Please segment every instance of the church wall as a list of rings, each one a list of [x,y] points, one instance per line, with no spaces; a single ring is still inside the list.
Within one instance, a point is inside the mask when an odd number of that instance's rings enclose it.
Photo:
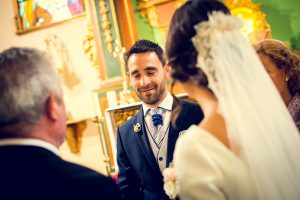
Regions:
[[[300,50],[300,13],[299,15],[300,1],[298,0],[283,0],[285,1],[279,0],[253,0],[253,2],[261,4],[261,10],[266,14],[266,18],[271,27],[273,39],[274,38],[284,41],[288,41],[294,49]]]
[[[82,46],[82,43],[86,33],[86,18],[84,17],[58,25],[21,35],[15,35],[14,13],[12,0],[6,0],[4,1],[0,1],[0,20],[1,24],[0,43],[0,52],[12,46],[27,47],[34,47],[42,50],[46,50],[45,38],[50,34],[56,34],[59,39],[64,43],[68,52],[71,62],[67,67],[70,73],[74,75],[67,77],[61,76],[64,87],[64,96],[68,113],[72,121],[73,120],[88,118],[94,116],[94,110],[92,106],[89,91],[96,89],[99,85],[99,81],[97,77],[97,71],[91,67],[87,58],[84,54]],[[106,173],[104,166],[101,149],[101,145],[98,130],[94,123],[89,122],[86,129],[83,134],[81,153],[75,154],[71,153],[65,142],[61,148],[61,153],[62,157],[68,160],[72,160],[78,163],[91,167],[99,172]],[[53,55],[54,59],[59,66],[60,62],[59,54]]]

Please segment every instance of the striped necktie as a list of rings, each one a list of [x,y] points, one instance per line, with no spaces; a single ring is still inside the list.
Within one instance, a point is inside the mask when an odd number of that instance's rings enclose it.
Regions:
[[[158,108],[152,109],[150,110],[151,120],[152,118],[152,123],[150,128],[150,132],[153,140],[158,148],[162,147],[161,146],[162,140],[164,135],[163,124],[163,108],[162,110],[159,106]]]

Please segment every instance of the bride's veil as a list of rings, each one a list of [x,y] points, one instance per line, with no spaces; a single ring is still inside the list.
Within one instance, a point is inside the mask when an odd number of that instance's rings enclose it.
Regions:
[[[286,107],[277,90],[263,67],[259,59],[251,45],[239,30],[242,25],[240,20],[233,16],[224,14],[219,12],[214,12],[208,16],[210,21],[202,22],[195,26],[196,34],[193,40],[194,45],[198,52],[198,66],[208,75],[209,85],[217,97],[219,102],[219,111],[225,118],[228,134],[232,147],[236,147],[235,152],[249,167],[254,178],[256,187],[259,193],[260,199],[273,200],[300,200],[300,138],[299,133]]]

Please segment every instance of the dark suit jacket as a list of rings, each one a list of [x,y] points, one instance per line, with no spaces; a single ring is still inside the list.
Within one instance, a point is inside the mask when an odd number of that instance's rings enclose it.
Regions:
[[[123,199],[130,200],[144,199],[145,200],[156,200],[169,199],[165,194],[163,187],[163,178],[149,143],[144,123],[143,109],[141,108],[139,112],[129,120],[120,126],[117,131],[117,158],[119,170],[118,181],[118,185]],[[189,128],[190,125],[199,123],[203,117],[203,114],[199,106],[193,103],[180,100],[178,98],[174,98],[173,109],[180,104],[182,105],[182,110],[176,122],[176,127],[170,125],[168,140],[166,167],[173,159],[173,155],[175,144],[180,132]],[[134,125],[138,123],[142,126],[140,133],[134,132]]]
[[[120,199],[117,186],[112,179],[85,167],[65,161],[50,151],[41,147],[31,146],[0,146],[0,199],[22,199],[26,200],[45,199],[65,199],[74,200],[94,199],[105,200]]]

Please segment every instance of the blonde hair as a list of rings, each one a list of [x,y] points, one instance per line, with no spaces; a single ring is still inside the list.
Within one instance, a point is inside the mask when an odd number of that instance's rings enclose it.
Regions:
[[[300,93],[300,57],[291,49],[284,43],[278,40],[272,39],[266,39],[261,41],[255,45],[254,46],[255,49],[258,54],[262,53],[270,57],[271,59],[275,64],[277,68],[282,69],[283,69],[286,75],[288,81],[287,82],[290,93],[294,96],[296,93]]]

